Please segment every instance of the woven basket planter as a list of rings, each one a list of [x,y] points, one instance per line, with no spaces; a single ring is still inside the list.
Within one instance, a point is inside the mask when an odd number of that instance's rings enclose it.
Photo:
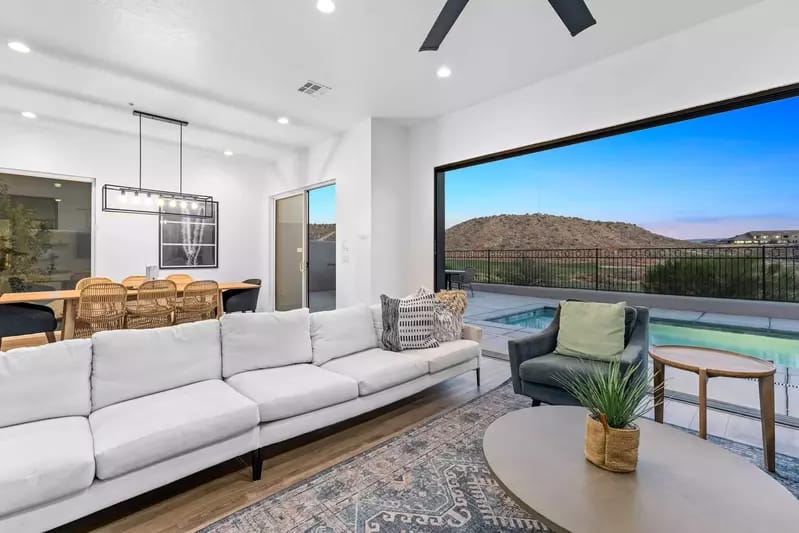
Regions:
[[[604,416],[599,420],[594,419],[590,414],[586,416],[585,448],[584,452],[587,460],[595,465],[612,472],[633,472],[637,467],[640,432],[638,426],[622,429],[610,428]]]

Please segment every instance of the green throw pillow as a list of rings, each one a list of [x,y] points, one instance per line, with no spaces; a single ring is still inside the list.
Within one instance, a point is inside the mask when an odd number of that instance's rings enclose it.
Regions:
[[[615,359],[624,350],[625,320],[625,313],[626,301],[614,304],[563,301],[560,305],[560,317],[556,353],[563,355],[607,361]]]

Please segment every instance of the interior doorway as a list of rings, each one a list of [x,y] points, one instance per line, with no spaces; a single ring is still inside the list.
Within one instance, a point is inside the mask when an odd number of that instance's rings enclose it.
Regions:
[[[275,199],[275,261],[275,310],[285,311],[307,306],[311,312],[335,309],[336,301],[336,233],[335,210],[335,183],[328,183],[319,186],[281,195]]]

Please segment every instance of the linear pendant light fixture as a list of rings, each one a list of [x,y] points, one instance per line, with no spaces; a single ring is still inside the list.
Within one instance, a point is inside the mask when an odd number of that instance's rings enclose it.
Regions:
[[[214,201],[213,196],[187,193],[183,193],[182,155],[183,151],[182,136],[183,128],[189,124],[184,121],[134,110],[133,114],[139,118],[139,178],[138,187],[123,185],[113,185],[107,184],[103,186],[103,211],[153,215],[167,214],[198,218],[214,218]],[[180,129],[179,151],[180,155],[179,186],[178,192],[142,188],[142,118],[165,122],[178,125]]]

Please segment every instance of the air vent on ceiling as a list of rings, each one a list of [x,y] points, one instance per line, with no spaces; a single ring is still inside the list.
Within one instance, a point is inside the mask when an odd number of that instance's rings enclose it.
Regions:
[[[306,94],[313,97],[319,97],[324,95],[332,90],[332,88],[323,84],[309,80],[298,89],[299,92]]]

